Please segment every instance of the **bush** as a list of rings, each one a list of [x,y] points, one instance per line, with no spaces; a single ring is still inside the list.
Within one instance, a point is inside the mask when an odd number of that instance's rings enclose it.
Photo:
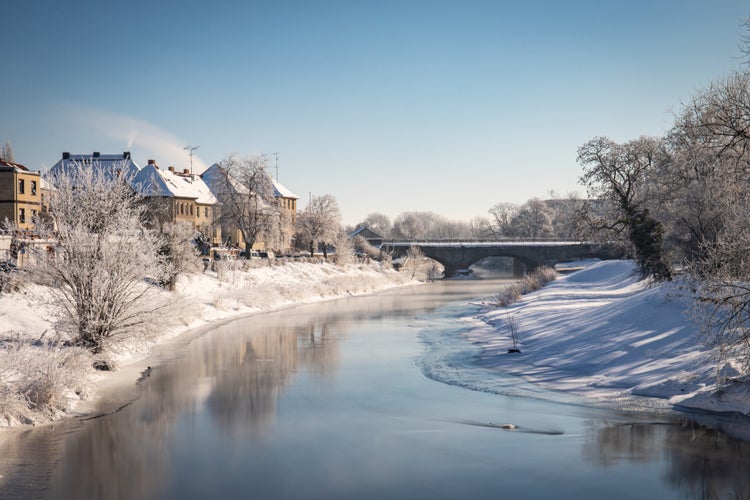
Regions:
[[[521,296],[539,289],[548,283],[557,279],[557,273],[553,268],[544,266],[538,268],[531,273],[526,275],[518,282],[503,289],[497,296],[496,302],[499,307],[506,307],[520,300]]]
[[[30,342],[12,336],[0,341],[0,418],[9,424],[16,422],[27,423],[48,419],[60,412],[68,409],[68,402],[74,392],[78,397],[86,394],[86,388],[81,381],[86,380],[85,373],[90,365],[90,357],[83,348],[72,346],[64,346],[58,343],[48,343],[40,341]]]

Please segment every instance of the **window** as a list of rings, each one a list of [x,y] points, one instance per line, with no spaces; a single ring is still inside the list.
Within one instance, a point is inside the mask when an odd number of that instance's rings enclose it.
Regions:
[[[18,188],[19,194],[24,194],[25,192],[25,183],[24,179],[19,179],[18,184]]]
[[[189,208],[190,214],[192,216],[194,215],[194,211],[192,203],[190,206],[189,204]]]
[[[25,209],[24,208],[20,208],[19,211],[19,223],[24,224],[26,221]]]
[[[37,182],[34,180],[32,180],[31,183],[31,193],[32,195],[36,195],[37,193]]]
[[[38,213],[37,210],[33,209],[32,208],[31,213],[32,221],[34,221],[37,217]]]
[[[204,210],[204,215],[207,219],[209,216],[209,211],[208,207],[205,207]]]

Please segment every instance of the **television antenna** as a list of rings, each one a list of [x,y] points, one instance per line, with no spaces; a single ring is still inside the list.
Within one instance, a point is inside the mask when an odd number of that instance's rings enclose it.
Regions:
[[[278,166],[278,158],[279,152],[275,152],[271,153],[264,153],[260,156],[266,157],[264,156],[273,155],[275,158],[275,167],[276,179],[277,183],[279,181]]]
[[[193,152],[200,147],[198,146],[187,145],[182,149],[188,151],[188,153],[190,157],[190,176],[192,182],[193,176]]]

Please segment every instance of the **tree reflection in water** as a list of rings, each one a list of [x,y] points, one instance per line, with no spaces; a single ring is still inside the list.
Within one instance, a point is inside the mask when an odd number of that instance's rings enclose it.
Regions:
[[[344,323],[333,316],[317,320],[307,320],[281,327],[266,326],[260,318],[250,332],[245,321],[228,323],[196,341],[173,362],[153,370],[135,404],[114,415],[84,422],[75,424],[69,439],[35,433],[35,443],[31,449],[41,452],[52,447],[61,455],[56,471],[44,473],[51,483],[43,491],[11,485],[5,492],[23,492],[23,496],[40,496],[47,494],[50,498],[103,499],[158,497],[169,471],[165,444],[184,415],[196,415],[190,411],[203,406],[222,432],[231,436],[248,432],[262,435],[275,418],[278,398],[295,373],[305,368],[312,376],[325,376],[338,366],[340,356],[338,342]],[[21,440],[7,440],[6,448]],[[48,453],[46,459],[58,453]]]
[[[663,462],[667,465],[664,479],[677,489],[685,491],[692,498],[750,498],[750,443],[730,438],[726,434],[710,429],[691,421],[684,421],[661,423],[625,423],[604,425],[600,422],[591,421],[582,450],[585,459],[597,465],[605,467],[614,466],[624,461],[635,463],[652,463]]]

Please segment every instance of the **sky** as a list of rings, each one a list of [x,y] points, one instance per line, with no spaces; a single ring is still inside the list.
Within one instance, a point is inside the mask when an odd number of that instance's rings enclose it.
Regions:
[[[586,192],[578,183],[577,148],[598,135],[622,142],[644,135],[660,135],[670,128],[675,112],[699,90],[741,66],[742,22],[750,16],[748,0],[513,1],[447,0],[166,1],[30,0],[3,3],[0,36],[4,69],[0,84],[0,144],[11,141],[16,161],[41,172],[56,164],[62,152],[115,154],[129,151],[141,167],[154,158],[160,166],[191,167],[185,146],[194,146],[193,169],[197,173],[232,153],[250,156],[268,154],[270,172],[299,197],[302,208],[312,196],[331,194],[337,198],[345,224],[355,224],[376,211],[393,218],[405,211],[431,211],[452,219],[466,220],[483,215],[498,202],[522,203],[532,198]]]

